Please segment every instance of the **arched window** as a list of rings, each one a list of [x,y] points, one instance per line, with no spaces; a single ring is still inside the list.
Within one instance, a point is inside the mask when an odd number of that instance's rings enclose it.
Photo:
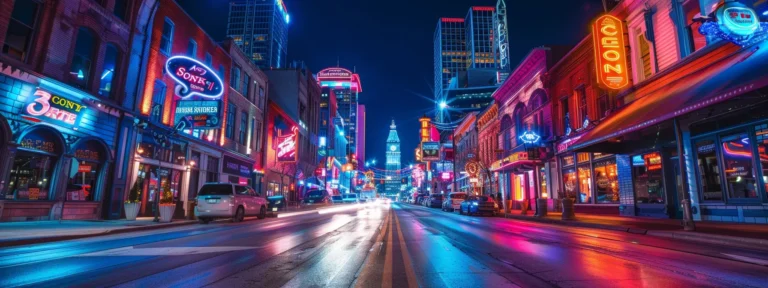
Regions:
[[[515,129],[516,134],[520,134],[524,131],[523,122],[523,118],[526,112],[525,105],[521,103],[518,103],[514,110],[513,114]]]
[[[117,71],[120,61],[120,53],[116,47],[112,44],[107,44],[105,49],[104,60],[100,77],[99,91],[97,92],[103,97],[108,98],[112,98],[114,93],[113,92],[116,77],[114,76],[120,71]]]
[[[90,83],[91,75],[91,71],[94,59],[93,55],[96,45],[96,39],[90,29],[82,27],[78,30],[73,57],[71,61],[70,76],[71,82],[80,88],[87,89]]]
[[[548,100],[547,98],[546,92],[542,89],[538,89],[533,92],[529,101],[528,106],[530,107],[531,111],[535,110],[540,107]]]
[[[508,115],[504,115],[500,123],[500,137],[502,137],[502,142],[503,148],[506,152],[512,149],[512,144],[510,132],[512,125],[512,120],[510,116]]]

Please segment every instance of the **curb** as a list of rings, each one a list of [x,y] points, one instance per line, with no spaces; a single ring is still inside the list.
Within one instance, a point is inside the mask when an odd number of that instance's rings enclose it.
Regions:
[[[653,230],[648,231],[647,235],[676,239],[693,242],[721,245],[745,247],[750,248],[755,248],[755,246],[768,246],[768,239],[749,238],[701,233],[680,231],[666,231]]]
[[[30,238],[17,239],[5,241],[0,241],[0,247],[4,248],[24,245],[37,244],[61,241],[86,238],[109,235],[133,232],[151,230],[188,225],[198,223],[197,221],[189,220],[185,220],[182,222],[174,222],[159,224],[130,227],[131,228],[114,229],[96,233],[73,235],[64,235],[48,237]]]
[[[616,231],[625,232],[636,234],[646,234],[647,230],[643,229],[624,226],[621,226],[602,224],[581,222],[572,220],[558,220],[546,218],[540,218],[533,216],[529,216],[515,215],[507,214],[505,218],[502,213],[502,218],[535,222],[558,225],[565,226],[579,227],[586,228],[591,228]]]

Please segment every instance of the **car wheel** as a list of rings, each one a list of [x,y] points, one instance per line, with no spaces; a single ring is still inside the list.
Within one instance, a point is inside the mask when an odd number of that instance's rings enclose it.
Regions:
[[[232,222],[236,222],[235,223],[243,221],[244,217],[244,211],[243,207],[238,207],[238,208],[232,220]]]
[[[212,220],[208,218],[200,218],[198,219],[201,224],[210,224],[208,223]]]
[[[258,216],[257,217],[258,219],[262,219],[266,218],[266,209],[263,205],[260,209],[260,212]]]

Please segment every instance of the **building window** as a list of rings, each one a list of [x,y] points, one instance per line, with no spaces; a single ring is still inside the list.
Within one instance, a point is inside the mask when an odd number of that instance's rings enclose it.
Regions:
[[[578,183],[579,191],[579,197],[577,197],[577,203],[586,204],[592,203],[592,188],[591,173],[590,164],[580,165],[577,167],[578,177],[579,185]]]
[[[730,199],[749,198],[758,198],[756,190],[756,182],[753,164],[753,159],[752,146],[749,138],[745,132],[726,136],[721,139],[722,148],[723,170],[726,182],[726,188]]]
[[[240,68],[236,66],[233,65],[232,68],[230,81],[230,85],[234,90],[239,91],[240,91]]]
[[[103,66],[102,72],[100,78],[99,95],[106,97],[111,98],[113,95],[112,91],[114,87],[114,82],[117,68],[119,64],[118,57],[119,59],[119,53],[116,47],[112,44],[107,44],[105,50]]]
[[[583,123],[584,121],[588,119],[588,111],[587,98],[586,91],[584,87],[583,87],[576,89],[577,96],[579,100],[579,114],[580,118],[579,120],[579,124]]]
[[[764,124],[755,126],[755,132],[757,149],[761,168],[760,172],[761,180],[763,185],[765,189],[764,191],[768,194],[768,124]]]
[[[220,64],[218,69],[219,75],[222,79],[223,82],[225,78],[225,70],[224,66]]]
[[[602,204],[615,204],[619,203],[619,190],[617,169],[617,165],[615,159],[611,159],[594,163],[595,190],[596,194],[596,202]]]
[[[661,153],[657,152],[653,152],[645,154],[633,156],[632,160],[633,180],[636,203],[640,204],[651,203],[661,204],[665,202]]]
[[[205,55],[205,64],[210,67],[212,67],[212,58],[211,54],[206,52]]]
[[[249,92],[249,88],[252,84],[249,76],[247,73],[244,73],[243,78],[242,94],[250,101],[253,101],[252,97],[250,97]]]
[[[258,105],[262,110],[264,109],[265,99],[265,92],[264,87],[260,86],[259,87],[259,92],[258,90],[259,96]]]
[[[37,20],[39,13],[40,3],[36,1],[28,0],[24,1],[17,1],[13,2],[13,9],[6,33],[5,42],[2,48],[3,53],[21,61],[26,61],[35,33],[37,26]]]
[[[696,142],[697,166],[698,166],[702,197],[704,201],[723,201],[723,196],[720,175],[719,162],[716,154],[715,143],[713,140],[704,140]]]
[[[74,54],[71,62],[70,75],[73,83],[80,88],[87,89],[90,83],[91,75],[90,70],[92,69],[93,61],[93,55],[96,45],[96,40],[91,31],[88,28],[82,27],[78,31]]]
[[[610,96],[606,93],[604,93],[599,96],[598,97],[598,103],[599,113],[598,117],[601,119],[607,116],[609,111],[612,107],[611,108],[611,103]]]
[[[255,151],[259,151],[263,148],[261,147],[262,141],[262,124],[260,121],[256,121],[256,125],[254,126],[255,132],[254,149]]]
[[[706,46],[707,42],[706,36],[702,35],[699,31],[702,22],[692,20],[697,16],[705,15],[709,12],[701,13],[700,7],[708,7],[706,6],[714,7],[713,3],[717,5],[717,1],[707,0],[705,4],[704,6],[699,6],[701,5],[700,1],[687,1],[682,5],[687,23],[685,23],[686,27],[686,35],[681,35],[681,37],[685,37],[684,41],[687,41],[691,51],[687,51],[684,55],[688,55]]]
[[[128,14],[129,9],[128,5],[130,1],[126,0],[115,0],[113,14],[123,21],[125,21],[128,17],[127,12]]]
[[[198,45],[197,44],[193,39],[189,39],[189,41],[187,49],[187,54],[189,57],[196,58],[197,50]]]
[[[152,102],[150,113],[150,121],[158,123],[162,120],[163,106],[166,95],[166,85],[160,80],[156,80],[154,84]]]
[[[235,105],[231,103],[228,104],[226,123],[226,132],[225,136],[230,139],[234,139],[234,124],[236,114],[236,110],[237,110]]]
[[[244,112],[241,112],[240,121],[239,134],[240,144],[242,145],[246,145],[247,143],[247,134],[248,136],[247,129],[247,124],[248,114],[246,111],[242,111]]]
[[[638,47],[637,52],[638,53],[637,58],[639,64],[638,67],[638,76],[639,80],[643,80],[651,77],[653,73],[651,59],[651,49],[650,45],[645,36],[645,34],[638,30],[637,38],[637,42]]]
[[[212,157],[208,157],[207,167],[206,182],[219,182],[219,158]]]
[[[568,134],[570,127],[568,98],[567,97],[560,99],[560,105],[561,109],[560,109],[562,120],[563,128],[562,130],[563,134]]]
[[[160,46],[160,52],[168,56],[171,54],[174,29],[174,24],[170,19],[166,18],[163,26],[161,39]]]

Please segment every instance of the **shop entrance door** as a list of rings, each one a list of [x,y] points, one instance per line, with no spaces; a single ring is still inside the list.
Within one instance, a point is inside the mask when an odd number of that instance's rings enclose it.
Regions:
[[[672,163],[674,176],[674,189],[673,193],[669,193],[670,200],[672,204],[667,207],[671,207],[670,212],[670,216],[675,219],[682,219],[683,215],[682,214],[681,200],[684,199],[683,192],[682,182],[682,178],[680,174],[680,168],[679,164],[678,157],[674,157],[669,160],[673,162]]]

